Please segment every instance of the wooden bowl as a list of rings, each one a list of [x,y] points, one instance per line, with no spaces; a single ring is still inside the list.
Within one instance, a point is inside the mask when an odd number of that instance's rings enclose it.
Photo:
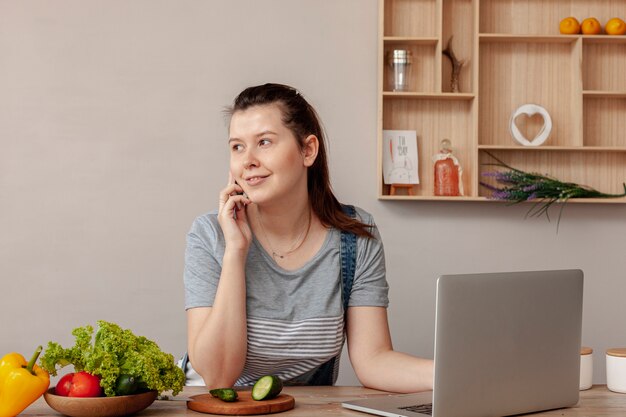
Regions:
[[[73,417],[113,417],[129,415],[140,411],[151,405],[155,400],[157,396],[157,392],[153,391],[132,395],[112,397],[82,397],[84,398],[59,396],[54,394],[54,388],[51,388],[44,393],[44,398],[50,407],[62,414]]]

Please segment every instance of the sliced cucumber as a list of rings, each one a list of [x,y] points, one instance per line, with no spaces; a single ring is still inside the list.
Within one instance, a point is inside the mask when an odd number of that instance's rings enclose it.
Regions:
[[[237,400],[238,396],[237,392],[234,389],[230,388],[221,388],[219,389],[214,389],[209,391],[212,396],[218,398],[223,401],[228,402],[233,402]]]
[[[283,385],[282,381],[277,376],[271,375],[260,377],[254,385],[252,389],[251,395],[252,399],[258,401],[262,400],[266,400],[274,398],[282,391]]]

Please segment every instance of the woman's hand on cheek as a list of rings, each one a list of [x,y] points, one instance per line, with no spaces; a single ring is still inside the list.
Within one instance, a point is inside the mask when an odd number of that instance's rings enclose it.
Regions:
[[[252,203],[243,193],[243,189],[231,179],[231,182],[220,192],[219,203],[218,220],[224,234],[227,249],[243,250],[247,251],[252,239],[252,233],[248,221],[246,210],[247,205]]]

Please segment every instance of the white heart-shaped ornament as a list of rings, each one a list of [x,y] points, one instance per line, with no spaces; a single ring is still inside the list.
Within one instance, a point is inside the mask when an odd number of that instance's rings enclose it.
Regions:
[[[510,132],[514,139],[519,143],[525,146],[539,146],[545,142],[551,133],[552,127],[552,121],[550,116],[546,109],[541,106],[534,104],[526,104],[521,106],[512,113],[510,120]],[[520,131],[516,123],[517,116],[525,115],[529,117],[529,118],[537,114],[542,116],[544,123],[543,125],[535,137],[531,140],[525,137]]]

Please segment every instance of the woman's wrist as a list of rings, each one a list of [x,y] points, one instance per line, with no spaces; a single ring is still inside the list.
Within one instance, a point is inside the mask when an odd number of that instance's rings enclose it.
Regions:
[[[234,262],[239,262],[245,264],[249,248],[250,247],[245,247],[245,248],[229,246],[228,245],[225,247],[224,258],[224,263],[229,261]]]

